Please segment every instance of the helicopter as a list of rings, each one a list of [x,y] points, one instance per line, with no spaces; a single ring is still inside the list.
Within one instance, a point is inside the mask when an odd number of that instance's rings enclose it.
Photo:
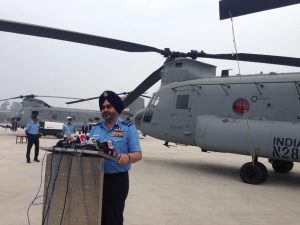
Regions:
[[[10,121],[14,127],[19,127],[24,128],[30,119],[32,114],[38,114],[40,122],[52,122],[65,123],[67,116],[72,116],[74,124],[76,124],[77,128],[80,131],[82,125],[88,122],[92,124],[102,121],[101,113],[97,110],[76,109],[72,108],[53,107],[44,101],[35,97],[59,98],[68,99],[73,99],[74,102],[83,100],[79,98],[75,98],[56,96],[50,96],[36,95],[32,94],[30,95],[21,95],[13,98],[1,99],[0,101],[4,101],[21,98],[22,100],[22,108],[12,117],[10,117]],[[132,119],[134,113],[140,109],[145,108],[144,98],[140,97],[127,107],[126,116]],[[128,93],[128,92],[118,93],[124,98]],[[97,96],[93,99],[98,98]]]
[[[33,114],[38,115],[41,122],[52,122],[65,123],[67,116],[72,116],[74,123],[78,126],[78,130],[85,122],[90,121],[97,121],[101,119],[101,116],[99,112],[100,111],[92,110],[75,109],[56,107],[50,106],[49,104],[42,100],[35,97],[59,98],[76,99],[78,100],[80,98],[74,98],[55,96],[48,96],[29,94],[31,95],[22,95],[15,97],[5,99],[1,99],[0,101],[4,101],[21,98],[22,100],[21,104],[22,106],[20,110],[14,116],[9,118],[11,123],[14,128],[19,127],[24,128],[28,122]]]
[[[222,77],[216,76],[216,66],[198,61],[197,58],[207,58],[244,61],[282,65],[296,67],[300,67],[300,58],[245,53],[225,54],[209,54],[202,51],[178,52],[172,51],[168,48],[162,49],[136,43],[87,34],[36,25],[4,20],[0,20],[0,31],[42,37],[96,46],[130,52],[157,52],[166,58],[164,64],[152,73],[125,98],[123,102],[126,107],[161,79],[161,85],[158,91],[154,93],[147,106],[135,113],[134,118],[135,125],[144,134],[163,140],[167,147],[169,142],[186,145],[199,146],[203,152],[211,151],[247,155],[251,156],[251,161],[243,165],[240,170],[240,176],[243,181],[250,184],[261,184],[267,179],[268,172],[265,166],[257,160],[260,157],[268,158],[275,171],[281,173],[286,173],[292,170],[294,162],[300,162],[300,141],[299,137],[300,127],[299,101],[300,97],[300,73],[262,74],[229,76],[225,70]]]

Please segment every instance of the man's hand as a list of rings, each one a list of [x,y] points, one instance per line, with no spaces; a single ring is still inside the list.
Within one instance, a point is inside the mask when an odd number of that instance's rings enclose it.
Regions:
[[[119,161],[117,162],[121,165],[124,165],[130,163],[130,158],[128,154],[121,154],[119,157]]]
[[[121,154],[119,157],[119,161],[118,161],[120,165],[122,165],[130,163],[134,163],[142,159],[142,152],[138,151],[140,152],[134,152],[125,154]]]

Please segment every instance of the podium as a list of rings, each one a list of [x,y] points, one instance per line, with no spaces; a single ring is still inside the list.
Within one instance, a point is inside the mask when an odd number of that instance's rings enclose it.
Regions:
[[[104,159],[98,156],[88,155],[75,155],[62,152],[52,153],[47,155],[44,185],[44,203],[43,210],[42,225],[51,225],[55,224],[72,225],[101,225],[102,196],[103,190],[104,164]]]

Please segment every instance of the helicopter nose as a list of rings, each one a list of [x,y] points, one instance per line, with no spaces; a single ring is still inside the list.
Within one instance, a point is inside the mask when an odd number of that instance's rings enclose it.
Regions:
[[[138,110],[135,114],[133,120],[134,118],[134,123],[137,128],[138,129],[140,130],[142,120],[144,113],[145,110],[143,109]]]

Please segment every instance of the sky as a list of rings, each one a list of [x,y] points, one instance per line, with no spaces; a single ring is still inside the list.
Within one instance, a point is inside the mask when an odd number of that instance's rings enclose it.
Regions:
[[[9,20],[69,30],[138,43],[162,49],[169,48],[174,51],[189,52],[191,49],[213,54],[234,52],[232,25],[231,20],[219,20],[218,0],[112,0],[108,1],[98,0],[21,0],[0,0],[0,19]],[[98,96],[107,89],[117,92],[131,91],[149,75],[163,64],[165,59],[157,53],[132,53],[68,42],[3,32],[0,32],[0,99],[30,94],[86,98]],[[237,52],[287,56],[300,58],[300,4],[233,18],[233,23]],[[265,64],[240,62],[241,74],[250,74],[276,72],[299,72],[300,68]],[[72,108],[99,109],[96,100],[70,106],[65,104],[67,100],[44,98],[40,98],[53,106]],[[197,59],[217,66],[217,76],[224,69],[231,69],[230,75],[238,74],[237,62],[224,60]],[[159,82],[147,92],[149,96],[159,88]]]

